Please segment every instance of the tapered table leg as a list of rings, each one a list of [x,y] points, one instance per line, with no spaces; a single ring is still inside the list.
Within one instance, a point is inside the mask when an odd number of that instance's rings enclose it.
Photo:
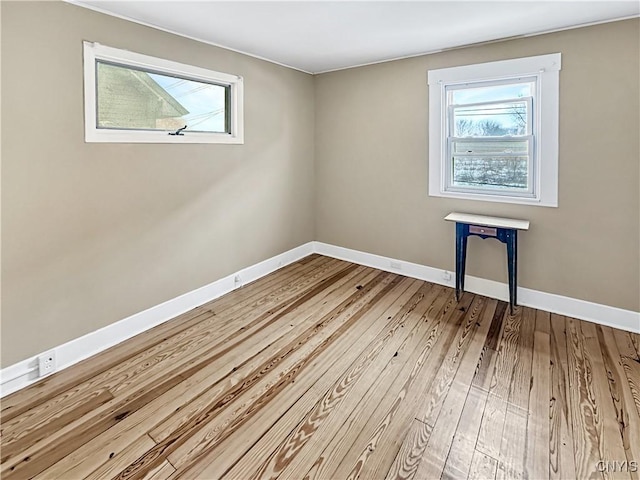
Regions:
[[[506,235],[507,240],[506,244],[507,248],[508,264],[509,295],[510,301],[510,313],[513,314],[513,308],[517,303],[517,230],[507,230]]]
[[[458,223],[456,226],[456,301],[459,301],[464,291],[464,284],[466,265],[467,239],[468,239],[468,225]]]

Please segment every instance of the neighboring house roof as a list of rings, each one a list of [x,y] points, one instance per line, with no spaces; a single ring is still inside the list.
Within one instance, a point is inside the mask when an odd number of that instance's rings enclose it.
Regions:
[[[124,128],[173,129],[177,120],[181,127],[183,122],[182,117],[190,112],[182,105],[147,73],[122,66],[99,62],[98,67],[99,80],[97,84],[98,94],[98,123],[101,128]]]
[[[150,93],[154,94],[159,98],[163,100],[162,118],[179,117],[189,113],[189,111],[183,106],[163,88],[145,72],[129,70],[133,76],[149,89]]]

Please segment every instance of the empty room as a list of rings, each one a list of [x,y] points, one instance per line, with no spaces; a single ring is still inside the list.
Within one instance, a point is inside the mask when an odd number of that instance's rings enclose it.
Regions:
[[[4,0],[0,2],[1,180],[0,476],[3,480],[160,479],[424,480],[439,479],[640,479],[640,3],[636,1],[211,1]]]

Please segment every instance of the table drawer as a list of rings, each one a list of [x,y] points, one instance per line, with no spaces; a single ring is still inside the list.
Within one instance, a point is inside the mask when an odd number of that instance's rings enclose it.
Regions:
[[[477,234],[489,236],[496,236],[497,234],[497,230],[496,228],[474,225],[470,225],[469,228],[469,233],[473,234]]]

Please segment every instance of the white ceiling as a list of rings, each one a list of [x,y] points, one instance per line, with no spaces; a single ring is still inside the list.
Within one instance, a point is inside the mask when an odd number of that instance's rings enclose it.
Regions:
[[[136,1],[90,0],[69,0],[73,3],[241,52],[310,73],[316,73],[437,51],[458,46],[636,16],[640,13],[639,0],[621,1],[352,1],[193,1],[140,0]]]

